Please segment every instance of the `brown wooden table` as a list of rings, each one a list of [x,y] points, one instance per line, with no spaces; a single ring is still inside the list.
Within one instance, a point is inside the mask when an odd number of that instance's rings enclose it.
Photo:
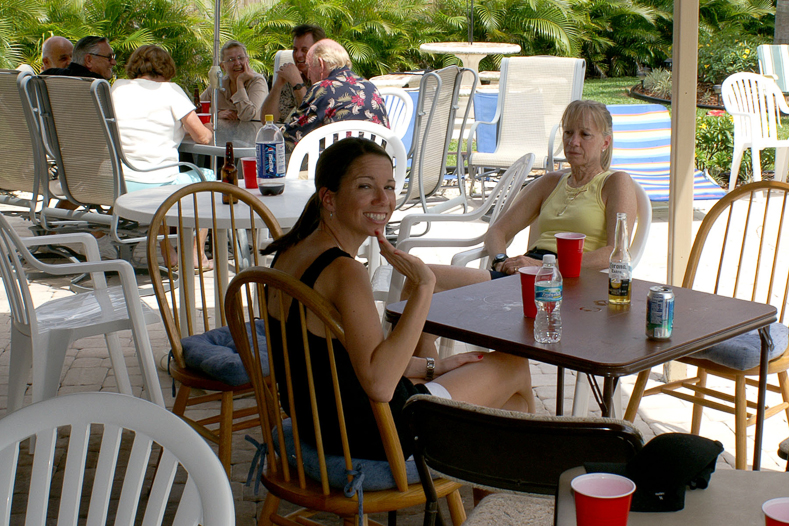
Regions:
[[[670,340],[650,341],[645,335],[646,301],[648,289],[657,283],[633,280],[632,305],[625,307],[609,306],[607,302],[607,274],[583,269],[580,278],[565,278],[561,311],[563,326],[561,343],[555,344],[538,344],[533,337],[533,320],[523,316],[519,277],[513,276],[434,294],[424,331],[440,336],[529,358],[605,378],[603,392],[598,394],[603,415],[610,416],[614,389],[619,377],[649,370],[653,367],[685,356],[751,330],[763,328],[776,321],[776,309],[772,306],[674,287],[675,299],[674,329]],[[759,469],[765,393],[768,347],[771,343],[768,331],[762,331],[767,337],[763,338],[759,401],[757,415],[754,469]],[[406,302],[399,302],[386,307],[386,320],[396,324]],[[634,415],[636,408],[628,407],[627,415]],[[561,382],[564,375],[560,375],[559,394],[563,398]]]

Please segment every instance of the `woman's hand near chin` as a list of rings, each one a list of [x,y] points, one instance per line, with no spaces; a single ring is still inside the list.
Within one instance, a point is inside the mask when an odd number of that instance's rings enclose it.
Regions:
[[[376,234],[379,242],[381,253],[392,266],[416,286],[430,286],[431,294],[436,281],[435,276],[430,268],[420,259],[395,248],[386,238],[381,231],[377,231]]]

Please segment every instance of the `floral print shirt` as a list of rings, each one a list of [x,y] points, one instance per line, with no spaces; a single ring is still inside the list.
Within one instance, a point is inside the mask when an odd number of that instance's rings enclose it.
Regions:
[[[346,67],[341,67],[333,70],[327,78],[312,85],[309,89],[301,105],[285,123],[284,134],[287,152],[291,152],[298,141],[308,133],[324,125],[343,120],[364,120],[390,127],[383,100],[375,86]]]

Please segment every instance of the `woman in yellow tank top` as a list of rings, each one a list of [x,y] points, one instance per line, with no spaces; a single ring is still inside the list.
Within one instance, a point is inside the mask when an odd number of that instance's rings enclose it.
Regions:
[[[569,104],[562,118],[564,154],[571,169],[546,174],[524,188],[517,196],[506,214],[491,226],[485,238],[485,245],[491,261],[491,271],[440,265],[430,265],[436,276],[436,292],[442,291],[515,273],[519,267],[541,265],[542,255],[556,252],[554,234],[558,232],[579,232],[585,234],[583,267],[595,269],[606,269],[614,244],[616,216],[620,211],[627,214],[629,231],[632,231],[636,215],[636,197],[634,183],[627,172],[609,170],[613,146],[612,118],[605,105],[595,101],[579,100]],[[525,255],[507,256],[506,251],[508,243],[520,232],[530,226],[537,226],[541,236]],[[404,289],[404,297],[408,297],[410,287],[407,282]]]

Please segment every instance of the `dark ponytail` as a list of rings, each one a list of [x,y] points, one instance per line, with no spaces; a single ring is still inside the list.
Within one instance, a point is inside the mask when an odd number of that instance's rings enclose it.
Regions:
[[[291,230],[265,248],[261,253],[265,255],[276,252],[280,253],[302,241],[318,228],[320,221],[321,204],[319,194],[320,189],[325,188],[333,192],[337,192],[343,179],[354,161],[367,154],[377,155],[385,157],[391,162],[391,158],[383,147],[372,141],[361,138],[351,137],[339,141],[326,148],[320,156],[316,165],[315,180],[316,192],[311,196],[298,220]]]

